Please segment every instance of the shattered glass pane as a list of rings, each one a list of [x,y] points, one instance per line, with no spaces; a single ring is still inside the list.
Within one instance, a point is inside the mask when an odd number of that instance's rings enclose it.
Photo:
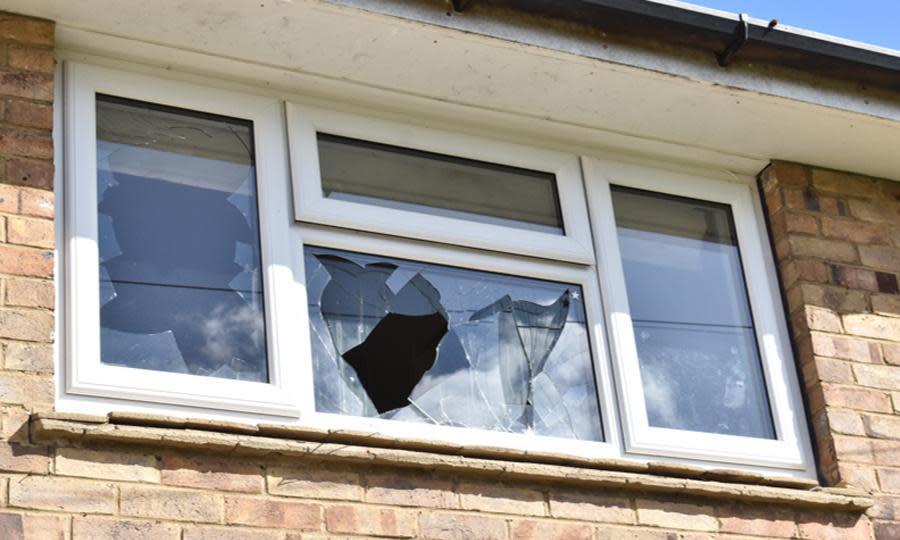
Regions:
[[[317,411],[510,432],[593,440],[603,440],[596,387],[580,286],[307,246],[305,252]]]
[[[268,380],[252,128],[252,123],[111,97],[97,95],[98,236],[100,271],[101,360],[105,363],[144,369],[253,381]]]
[[[650,426],[771,439],[775,436],[730,208],[724,205],[617,187],[612,190],[619,240],[649,422]]]
[[[554,234],[564,233],[555,176],[550,173],[484,162],[332,135],[318,133],[318,146],[323,192],[328,198],[526,229]]]

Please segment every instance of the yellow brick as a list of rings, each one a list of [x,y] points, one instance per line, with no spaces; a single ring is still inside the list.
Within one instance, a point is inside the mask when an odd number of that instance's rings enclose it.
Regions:
[[[56,474],[67,476],[75,476],[100,479],[158,483],[160,479],[160,473],[156,466],[156,456],[120,450],[108,451],[103,451],[75,448],[60,448],[56,450],[55,463],[55,470]]]

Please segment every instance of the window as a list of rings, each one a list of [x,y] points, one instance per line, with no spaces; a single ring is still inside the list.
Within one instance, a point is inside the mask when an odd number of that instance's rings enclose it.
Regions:
[[[590,456],[685,460],[707,466],[739,466],[781,474],[812,475],[810,451],[772,270],[753,183],[625,163],[404,124],[68,62],[66,66],[66,348],[62,407],[93,412],[121,408],[377,431],[397,437],[551,451]]]

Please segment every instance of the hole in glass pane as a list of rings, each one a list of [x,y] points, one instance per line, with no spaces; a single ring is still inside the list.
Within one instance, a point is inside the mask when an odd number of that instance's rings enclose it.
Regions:
[[[580,286],[307,246],[305,252],[317,411],[588,440],[603,440],[583,299]]]
[[[319,157],[323,191],[326,197],[381,206],[558,234],[564,234],[555,174],[461,158],[319,133],[318,138]]]
[[[730,207],[725,205],[613,186],[612,193],[619,240],[649,422],[650,426],[771,439],[775,436]]]
[[[101,358],[104,363],[147,369],[255,381],[268,380],[252,128],[249,122],[101,95],[97,95],[98,238],[100,260]]]

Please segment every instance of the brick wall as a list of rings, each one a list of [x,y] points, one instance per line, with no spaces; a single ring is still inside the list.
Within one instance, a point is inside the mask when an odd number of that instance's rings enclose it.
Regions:
[[[900,183],[789,163],[775,162],[760,176],[792,330],[820,460],[820,473],[828,484],[856,486],[878,494],[875,507],[870,513],[878,538],[900,538],[900,286]]]
[[[677,496],[639,488],[588,488],[548,481],[489,479],[477,470],[448,473],[424,466],[401,468],[363,462],[339,463],[287,458],[261,451],[257,457],[200,451],[201,438],[182,437],[180,444],[142,446],[137,430],[127,445],[121,436],[39,443],[29,432],[29,414],[53,409],[53,167],[52,162],[53,24],[0,13],[0,397],[0,539],[59,539],[248,540],[365,537],[436,538],[697,540],[711,538],[887,539],[900,537],[900,299],[897,282],[900,267],[900,185],[777,162],[763,174],[763,182],[816,437],[820,446],[822,475],[830,485],[859,487],[877,493],[877,504],[866,515],[745,501],[725,501],[696,489]]]

